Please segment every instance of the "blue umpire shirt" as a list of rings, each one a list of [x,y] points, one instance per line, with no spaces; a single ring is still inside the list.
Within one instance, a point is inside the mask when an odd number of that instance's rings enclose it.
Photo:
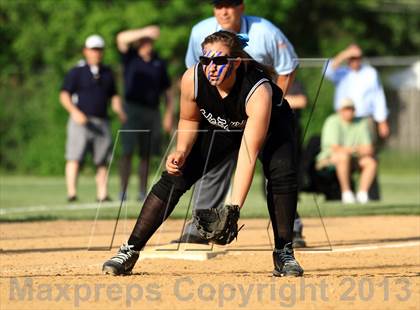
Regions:
[[[249,38],[248,46],[243,49],[257,61],[266,65],[272,66],[278,75],[285,75],[289,74],[295,70],[299,63],[293,47],[286,37],[279,29],[266,19],[253,16],[242,16],[240,33],[248,34]],[[211,17],[200,22],[193,27],[190,37],[185,61],[188,68],[199,62],[199,58],[202,54],[201,44],[207,36],[217,31],[222,30],[215,17]]]
[[[381,122],[386,120],[388,115],[388,111],[386,103],[385,95],[376,70],[371,66],[364,63],[358,71],[351,70],[348,66],[342,66],[334,70],[329,64],[324,75],[335,84],[336,88],[334,98],[334,109],[338,111],[340,102],[345,98],[350,98],[355,103],[355,117],[372,117],[377,122]]]

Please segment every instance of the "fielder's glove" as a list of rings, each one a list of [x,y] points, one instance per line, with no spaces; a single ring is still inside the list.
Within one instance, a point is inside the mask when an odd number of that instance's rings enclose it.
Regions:
[[[238,205],[221,205],[219,206],[204,210],[196,210],[193,218],[193,222],[196,226],[199,233],[202,237],[210,242],[220,245],[225,245],[231,243],[237,236],[240,229],[238,230],[238,222],[240,214],[240,209]]]

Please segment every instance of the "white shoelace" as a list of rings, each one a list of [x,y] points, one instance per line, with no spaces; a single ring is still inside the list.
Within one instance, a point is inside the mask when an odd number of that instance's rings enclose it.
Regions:
[[[122,264],[130,258],[131,258],[135,251],[131,249],[135,246],[131,245],[123,244],[120,249],[116,256],[112,257],[111,260],[115,261],[121,264]]]
[[[284,248],[279,250],[280,249],[274,249],[274,252],[280,254],[279,257],[282,263],[285,264],[292,264],[296,265],[298,264],[294,257],[294,253],[292,248],[289,246],[291,246],[290,243],[288,244],[286,244]]]

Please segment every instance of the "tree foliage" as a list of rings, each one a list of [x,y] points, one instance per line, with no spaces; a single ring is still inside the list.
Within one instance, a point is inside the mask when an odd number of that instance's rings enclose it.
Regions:
[[[161,38],[156,44],[161,56],[168,60],[171,76],[175,79],[184,71],[184,57],[191,27],[200,20],[212,15],[211,1],[182,0],[13,0],[1,0],[0,5],[0,103],[0,168],[4,170],[39,173],[61,173],[63,165],[66,113],[58,103],[58,94],[63,76],[81,57],[81,50],[85,38],[90,34],[99,33],[105,38],[107,47],[104,61],[119,72],[119,57],[115,42],[115,35],[123,29],[140,27],[150,24],[158,24],[161,28]],[[300,57],[330,57],[350,42],[357,41],[369,55],[409,55],[418,53],[420,47],[420,24],[420,6],[414,1],[402,1],[396,2],[383,0],[345,1],[325,0],[245,0],[247,14],[265,17],[281,28],[293,44]]]

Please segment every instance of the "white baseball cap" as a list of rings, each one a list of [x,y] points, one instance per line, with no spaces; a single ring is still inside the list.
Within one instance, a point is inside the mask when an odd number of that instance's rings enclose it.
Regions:
[[[342,99],[339,105],[339,109],[352,108],[354,109],[355,108],[355,104],[354,104],[353,100],[352,100],[349,98],[346,98]]]
[[[89,49],[95,49],[93,48],[103,49],[105,46],[105,42],[103,38],[99,35],[97,35],[96,34],[88,37],[85,42],[85,47]]]

